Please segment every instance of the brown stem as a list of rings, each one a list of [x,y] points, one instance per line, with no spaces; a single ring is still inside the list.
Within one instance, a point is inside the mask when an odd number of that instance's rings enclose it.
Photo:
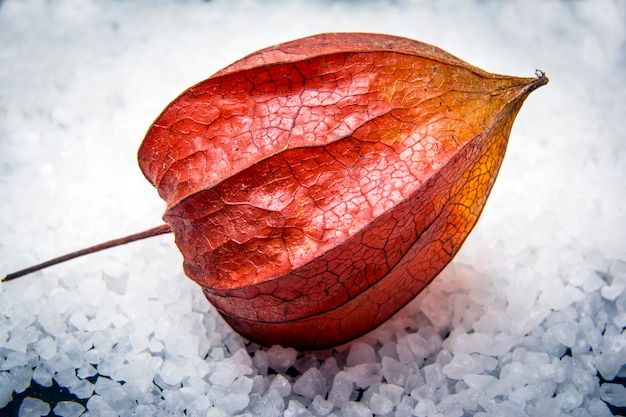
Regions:
[[[96,252],[113,247],[118,246],[139,240],[171,232],[171,228],[168,224],[164,224],[135,234],[112,240],[87,248],[76,251],[47,261],[12,273],[6,275],[1,281],[9,281],[56,264],[64,262],[78,257]]]

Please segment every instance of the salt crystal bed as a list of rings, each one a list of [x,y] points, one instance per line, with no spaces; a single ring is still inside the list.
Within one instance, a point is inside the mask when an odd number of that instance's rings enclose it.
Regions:
[[[0,286],[0,416],[321,416],[344,417],[391,416],[595,416],[626,415],[626,151],[626,3],[621,1],[309,1],[137,1],[133,2],[4,0],[0,7],[0,275],[76,249],[158,225],[165,206],[137,168],[136,151],[149,125],[164,107],[183,90],[244,55],[265,46],[321,32],[364,31],[394,34],[429,42],[491,72],[531,77],[538,67],[550,77],[550,84],[531,95],[517,118],[501,173],[479,223],[456,258],[424,292],[378,329],[345,346],[314,353],[251,344],[230,330],[182,271],[180,255],[169,234],[70,262]]]

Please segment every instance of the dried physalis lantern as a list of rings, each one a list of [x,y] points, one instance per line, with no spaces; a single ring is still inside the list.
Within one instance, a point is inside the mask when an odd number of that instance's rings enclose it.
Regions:
[[[167,106],[148,131],[139,151],[139,166],[167,204],[163,225],[145,232],[94,247],[100,249],[172,230],[184,260],[184,272],[201,286],[210,301],[237,332],[264,345],[278,344],[304,349],[320,349],[344,343],[378,326],[418,294],[452,259],[478,219],[501,164],[514,118],[528,94],[549,81],[540,71],[534,79],[491,74],[470,65],[436,47],[409,39],[377,34],[337,33],[313,36],[264,49],[246,57],[187,90]],[[7,279],[95,250],[91,248],[9,275]]]

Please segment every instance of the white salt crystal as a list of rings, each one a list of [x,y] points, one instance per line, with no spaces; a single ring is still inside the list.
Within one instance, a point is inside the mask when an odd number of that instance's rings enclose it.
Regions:
[[[212,403],[214,403],[220,399],[222,397],[228,394],[229,392],[228,387],[224,387],[217,385],[211,385],[207,394],[207,395]]]
[[[364,363],[371,363],[376,362],[376,353],[373,347],[369,345],[362,342],[354,342],[350,347],[346,363],[349,367]]]
[[[91,274],[78,283],[78,289],[81,294],[81,299],[94,306],[98,306],[100,304],[102,297],[106,292],[106,284],[104,280],[100,274]]]
[[[618,282],[626,284],[626,261],[620,259],[616,259],[611,261],[608,271],[609,275],[613,278],[613,282]]]
[[[68,387],[72,386],[80,380],[76,376],[74,368],[68,368],[62,370],[55,373],[54,378],[60,386],[64,387]]]
[[[29,326],[25,328],[19,328],[13,329],[8,333],[9,339],[3,347],[6,349],[24,353],[27,351],[27,345],[35,342],[41,337],[41,333],[35,326]]]
[[[5,349],[10,350],[17,353],[24,353],[27,351],[27,347],[28,343],[24,340],[23,333],[21,330],[16,329],[12,331],[11,330],[9,339],[4,346]]]
[[[442,415],[453,417],[462,417],[464,414],[464,410],[473,411],[477,409],[478,392],[471,390],[465,390],[458,393],[443,396],[437,406]]]
[[[21,417],[36,417],[47,416],[50,411],[50,405],[39,399],[29,397],[25,397],[19,409],[18,416]]]
[[[448,386],[447,385],[443,385],[435,390],[434,396],[434,400],[436,403],[440,403],[442,401],[450,394],[450,390]]]
[[[183,382],[183,386],[190,387],[197,392],[207,392],[210,386],[205,380],[198,376],[190,376],[185,378]]]
[[[254,356],[252,359],[253,365],[259,374],[263,376],[267,376],[268,368],[268,364],[267,353],[263,350],[258,350],[254,352]]]
[[[565,346],[569,347],[573,346],[576,340],[576,335],[578,331],[578,325],[572,321],[566,321],[568,322],[559,323],[554,325],[547,329],[544,335],[552,337],[557,342]],[[544,338],[544,343],[550,343],[545,341],[548,340]]]
[[[228,394],[218,399],[215,403],[215,406],[223,410],[229,415],[235,415],[235,413],[240,412],[248,406],[250,400],[248,395],[242,394]]]
[[[373,413],[379,415],[385,415],[389,413],[393,410],[394,405],[392,401],[387,398],[375,393],[372,396],[370,400],[370,408]]]
[[[249,374],[251,372],[251,368],[236,362],[229,358],[219,362],[219,364],[211,374],[209,380],[211,383],[226,387],[233,383],[233,382],[237,377]]]
[[[316,396],[325,396],[327,392],[326,380],[317,368],[311,368],[295,380],[293,387],[293,392],[303,396],[306,398],[312,399]]]
[[[370,405],[370,401],[373,395],[375,394],[379,394],[380,393],[379,388],[380,390],[381,383],[376,383],[369,387],[369,388],[362,392],[358,401],[369,407]]]
[[[319,361],[313,354],[307,354],[296,360],[293,366],[299,373],[303,373],[307,370],[313,367],[318,368],[319,366]]]
[[[138,404],[134,411],[133,417],[153,417],[158,414],[156,406],[152,404]],[[189,417],[204,417],[204,413],[200,414],[194,414],[191,412]]]
[[[25,329],[19,329],[20,336],[21,340],[27,344],[31,344],[35,342],[40,339],[42,335],[40,330],[33,326],[30,326]],[[24,352],[26,351],[25,349]]]
[[[101,396],[97,395],[92,395],[87,402],[86,407],[90,414],[100,417],[119,417],[119,413],[114,410]]]
[[[624,291],[625,285],[621,283],[614,283],[608,286],[603,286],[601,289],[601,293],[602,297],[610,301],[615,301]]]
[[[441,349],[437,354],[435,358],[435,362],[443,366],[451,362],[453,357],[452,353],[446,349]]]
[[[320,367],[320,371],[326,380],[329,381],[333,380],[335,376],[339,370],[335,357],[331,356],[325,360]]]
[[[154,353],[158,353],[163,351],[164,349],[164,344],[159,340],[154,337],[150,339],[148,347],[149,351]]]
[[[607,383],[603,383],[600,388],[600,395],[601,399],[610,404],[617,407],[626,407],[626,388],[623,384]]]
[[[357,387],[362,388],[366,388],[381,381],[382,377],[382,366],[378,363],[364,363],[348,368],[346,368],[346,372],[350,375],[351,380],[355,383]]]
[[[322,416],[322,417],[326,416],[331,412],[334,407],[332,403],[326,400],[321,396],[317,395],[313,400],[309,406],[308,409],[318,416]]]
[[[407,393],[417,388],[424,386],[426,383],[417,363],[414,363],[409,368],[409,376],[407,377],[406,384],[404,384],[404,388]]]
[[[591,318],[587,316],[585,316],[580,319],[579,325],[584,334],[584,338],[592,349],[596,350],[600,345],[602,341],[602,330],[597,326],[595,324]]]
[[[588,408],[589,413],[594,417],[613,417],[613,413],[610,410],[605,402],[598,398],[592,398],[589,403]]]
[[[493,376],[489,375],[471,374],[467,374],[462,376],[462,380],[471,388],[479,390],[484,390],[489,386],[497,382],[497,378]]]
[[[531,378],[531,381],[539,381],[544,380],[549,381],[562,382],[564,377],[564,376],[560,369],[559,370],[560,366],[556,365],[560,362],[555,361],[556,364],[553,363],[541,365],[536,368]]]
[[[594,273],[587,277],[586,281],[583,284],[583,291],[586,293],[590,293],[596,291],[601,288],[606,284],[604,280],[596,273]]]
[[[423,338],[420,334],[416,333],[411,333],[399,339],[398,343],[403,345],[405,342],[414,359],[412,360],[420,360],[427,357],[429,353],[428,344],[425,338]]]
[[[66,401],[61,401],[54,407],[53,411],[57,416],[64,417],[79,417],[86,409],[80,404],[74,402]]]
[[[132,399],[141,404],[141,403],[152,404],[155,396],[159,398],[162,397],[160,393],[161,389],[156,383],[157,379],[155,377],[154,383],[147,386],[142,383],[138,383],[134,381],[127,382],[122,385],[128,397]],[[199,391],[205,393],[209,390]]]
[[[134,332],[129,335],[129,338],[132,345],[134,351],[139,352],[147,349],[149,345],[149,340],[148,335],[143,334]]]
[[[515,318],[512,322],[510,333],[514,335],[524,335],[530,332],[538,326],[547,317],[548,317],[551,311],[550,306],[534,305],[532,309],[528,309],[526,306],[520,307],[519,311],[508,313],[510,317]]]
[[[383,345],[379,348],[377,353],[380,358],[385,357],[389,357],[398,360],[397,345],[397,343],[392,341],[388,341],[383,343]],[[391,324],[392,322],[393,321],[388,322]],[[389,319],[392,320],[394,319]]]
[[[80,380],[79,382],[69,387],[69,391],[77,397],[77,398],[82,399],[89,398],[93,394],[94,388],[93,384],[86,380]]]
[[[604,352],[597,356],[593,357],[593,363],[598,371],[604,379],[608,380],[612,380],[617,374],[617,373],[626,362],[626,349],[622,352]]]
[[[433,291],[425,295],[420,305],[422,313],[432,322],[435,329],[441,330],[449,326],[452,319],[453,311],[448,306],[449,299],[445,294]]]
[[[13,385],[10,376],[7,372],[0,372],[0,409],[4,408],[13,398]]]
[[[165,401],[169,406],[170,409],[176,412],[182,412],[186,408],[188,401],[181,389],[178,389],[178,387],[174,387],[171,389],[163,389],[161,393]],[[116,406],[112,408],[117,408]]]
[[[230,359],[244,366],[249,369],[253,366],[253,362],[251,357],[250,356],[247,352],[245,348],[240,348],[242,349],[237,350],[231,357]]]
[[[581,290],[571,285],[565,285],[557,284],[556,280],[552,280],[553,285],[551,285],[543,291],[539,297],[538,303],[541,305],[547,306],[556,311],[562,310],[574,302],[582,300],[585,296]]]
[[[435,394],[437,387],[430,385],[424,385],[414,389],[410,392],[410,397],[416,400],[429,399],[435,399]]]
[[[112,314],[111,317],[111,322],[114,327],[119,329],[117,333],[119,335],[124,335],[124,336],[128,335],[129,331],[129,328],[125,325],[127,325],[129,321],[127,317],[121,314]]]
[[[487,305],[495,301],[496,297],[495,293],[489,289],[481,288],[470,288],[469,295],[468,293],[468,298],[475,303],[481,305]]]
[[[433,401],[429,399],[422,399],[424,400],[419,400],[413,409],[413,413],[415,416],[422,417],[434,416],[439,411],[437,407]]]
[[[579,368],[575,368],[572,372],[572,380],[578,389],[581,394],[588,394],[594,391],[598,384],[597,377],[593,376],[588,372],[584,370]]]
[[[405,389],[401,386],[392,384],[388,384],[381,384],[379,389],[380,395],[388,399],[392,402],[393,406],[397,406],[400,402]]]
[[[537,368],[542,365],[548,364],[550,359],[549,355],[544,352],[535,352],[531,351],[526,353],[524,357],[524,364],[529,367],[533,368]]]
[[[336,374],[331,389],[328,395],[328,401],[332,403],[335,407],[342,407],[350,398],[351,392],[352,394],[354,384],[353,381],[348,373],[344,371],[341,371]]]
[[[522,387],[527,384],[532,376],[533,370],[524,364],[516,362],[512,362],[512,363],[504,365],[501,369],[500,376],[500,380],[505,382],[514,388]]]
[[[226,356],[224,353],[224,348],[220,346],[213,346],[209,352],[207,359],[213,362],[223,361]],[[267,359],[267,354],[263,351],[258,351],[257,354],[259,354],[266,355],[266,359]]]
[[[539,382],[526,385],[514,391],[509,395],[509,399],[513,402],[522,405],[529,401],[535,400],[541,397],[551,397],[554,393],[556,384],[553,382],[545,381],[543,382]]]
[[[440,334],[434,334],[429,336],[428,336],[426,340],[426,348],[429,353],[429,355],[437,352],[441,350],[442,346],[443,340]]]
[[[101,359],[97,365],[100,375],[111,375],[115,373],[122,367],[125,362],[123,356],[117,355],[115,351],[112,351],[107,354],[107,356]]]
[[[429,365],[423,367],[423,370],[426,383],[434,387],[440,387],[446,383],[446,377],[443,372],[441,364],[437,363]]]
[[[402,401],[396,408],[395,417],[410,417],[416,414],[413,413],[416,402],[412,404],[408,402],[412,399],[409,397],[404,397]]]
[[[17,367],[10,370],[10,374],[13,384],[13,388],[16,393],[20,393],[26,390],[30,385],[33,373],[33,370],[29,367]]]
[[[62,340],[65,338],[61,337],[56,340],[59,341],[59,351],[62,351],[67,357],[70,363],[70,367],[77,368],[83,365],[84,361],[84,357],[82,349],[80,349],[78,345],[74,339]]]
[[[269,388],[277,391],[281,397],[287,397],[291,392],[291,384],[283,375],[277,374],[273,379],[269,386]]]
[[[107,357],[113,349],[114,342],[111,337],[111,334],[107,331],[94,331],[90,332],[91,340],[90,340],[93,346],[92,353],[95,357],[91,358],[95,361],[89,363],[98,363],[99,359]],[[90,352],[86,352],[86,354]]]
[[[255,394],[251,395],[250,398],[249,410],[253,416],[282,417],[285,406],[283,398],[278,394],[276,390],[271,389],[266,395],[262,396]]]
[[[274,344],[267,352],[268,366],[274,370],[278,373],[285,373],[289,367],[291,367],[295,362],[297,355],[297,351],[292,348],[284,348],[280,346]]]
[[[444,342],[444,347],[454,354],[461,353],[478,353],[490,356],[498,356],[502,355],[508,351],[521,340],[521,337],[517,337],[504,333],[500,333],[493,337],[486,334],[478,333],[467,334],[463,333],[453,338],[451,337]]]
[[[110,405],[114,409],[118,411],[124,410],[133,406],[134,400],[127,395],[127,391],[123,388],[121,384],[106,377],[99,376],[94,385],[94,391]]]
[[[239,376],[229,387],[229,391],[233,393],[248,394],[250,393],[252,389],[253,383],[252,379],[245,376]]]
[[[349,401],[341,407],[342,417],[373,417],[372,411],[362,404],[354,401]]]
[[[32,378],[36,382],[41,386],[48,387],[52,385],[52,375],[44,365],[41,363],[34,369]]]
[[[557,416],[561,415],[561,409],[558,403],[555,398],[540,398],[535,404],[528,407],[527,411],[529,415],[544,416]]]
[[[215,407],[212,407],[208,409],[208,410],[205,417],[228,417],[229,415],[224,411],[220,409]]]
[[[6,345],[9,338],[9,335],[11,328],[8,324],[0,323],[0,346],[4,346],[6,349]],[[2,302],[1,299],[0,297],[0,302]],[[1,286],[1,281],[0,284]],[[1,292],[0,295],[1,297]]]
[[[474,374],[482,372],[483,368],[473,357],[466,353],[458,353],[453,358],[451,362],[442,367],[442,372],[449,378],[458,380],[463,378],[464,375],[469,374]]]
[[[399,338],[396,348],[398,359],[401,363],[406,364],[412,363],[415,359],[412,352],[407,339],[405,335]],[[418,358],[421,360],[422,358]]]
[[[498,402],[491,400],[487,401],[482,401],[480,404],[487,412],[486,416],[491,417],[527,417],[528,415],[518,404],[512,403],[508,401]]]
[[[87,363],[85,363],[76,371],[76,375],[82,379],[93,376],[97,374],[97,370],[91,365]]]
[[[579,407],[583,402],[583,396],[579,392],[574,389],[568,389],[568,390],[561,392],[555,397],[558,405],[560,409],[566,412],[571,412],[575,408]]]
[[[12,308],[4,313],[10,318],[12,324],[17,328],[24,328],[35,322],[36,318],[32,312],[27,310],[25,306],[20,306],[19,304],[11,303],[7,303],[7,307],[8,306]]]
[[[559,275],[565,275],[566,281],[575,286],[580,287],[584,284],[591,275],[596,274],[593,270],[589,268],[580,254],[572,254],[573,258],[568,264],[568,268],[560,267],[559,270]]]
[[[619,328],[625,328],[626,326],[626,312],[618,314],[615,316],[614,316],[612,320],[615,325]]]
[[[572,411],[572,417],[593,417],[585,408],[581,408],[579,407]]]
[[[474,353],[470,355],[480,364],[484,371],[490,372],[494,370],[499,366],[499,362],[496,358],[478,353]]]
[[[100,353],[101,353],[98,349],[94,348],[92,349],[88,349],[85,353],[85,361],[89,363],[95,364],[99,362],[100,360]]]
[[[179,331],[172,330],[163,341],[164,343],[165,349],[175,355],[179,355],[188,358],[193,358],[198,356],[199,348],[199,336]]]
[[[48,360],[54,356],[57,351],[57,347],[55,342],[52,338],[48,336],[40,340],[33,344],[35,350],[42,360]]]
[[[93,318],[89,319],[85,326],[85,330],[91,332],[95,332],[105,330],[111,326],[111,316],[109,311],[105,313],[101,313],[97,316]]]
[[[309,417],[310,413],[303,404],[296,400],[290,400],[287,407],[284,412],[284,417]]]

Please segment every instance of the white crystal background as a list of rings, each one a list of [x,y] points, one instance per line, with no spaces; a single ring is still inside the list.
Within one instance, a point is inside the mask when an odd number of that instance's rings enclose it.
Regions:
[[[321,32],[338,31],[384,32],[429,42],[491,72],[531,77],[537,67],[546,72],[551,83],[530,95],[516,121],[503,167],[480,221],[453,262],[423,293],[382,327],[344,347],[313,354],[249,344],[225,325],[195,285],[182,274],[181,257],[169,235],[108,250],[0,286],[0,415],[41,416],[331,416],[338,417],[397,416],[607,416],[626,413],[626,246],[626,3],[620,0],[538,1],[256,1],[77,1],[5,0],[0,5],[0,275],[79,248],[159,225],[164,205],[137,167],[136,151],[148,127],[163,108],[183,90],[243,56],[265,46]]]

